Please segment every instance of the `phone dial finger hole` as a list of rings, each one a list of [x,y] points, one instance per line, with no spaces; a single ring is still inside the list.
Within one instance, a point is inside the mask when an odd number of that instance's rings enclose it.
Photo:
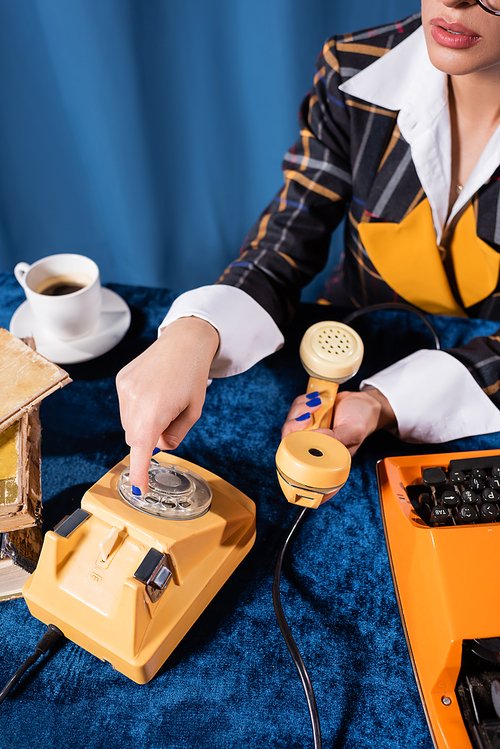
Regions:
[[[140,511],[154,516],[171,520],[181,520],[194,519],[203,515],[211,508],[212,492],[208,483],[194,472],[177,465],[161,465],[154,461],[150,465],[148,473],[149,479],[149,490],[144,496],[137,496],[132,493],[128,468],[123,471],[118,482],[118,489],[121,496],[128,504]]]

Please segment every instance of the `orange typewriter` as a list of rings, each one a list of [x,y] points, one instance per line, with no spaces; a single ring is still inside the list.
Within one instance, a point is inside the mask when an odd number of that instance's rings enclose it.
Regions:
[[[497,577],[500,564],[500,450],[388,458],[379,462],[377,469],[381,509],[394,584],[413,668],[434,744],[439,749],[500,749],[500,591],[497,587]]]

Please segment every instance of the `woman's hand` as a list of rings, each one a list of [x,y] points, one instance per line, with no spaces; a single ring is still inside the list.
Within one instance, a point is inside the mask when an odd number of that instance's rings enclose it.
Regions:
[[[122,425],[125,431],[125,439],[131,449],[130,468],[130,483],[144,493],[148,489],[148,471],[153,449],[171,450],[176,448],[200,416],[204,402],[210,367],[219,345],[219,334],[211,324],[197,317],[179,318],[165,328],[158,339],[144,352],[120,371],[116,379]]]
[[[397,425],[395,415],[388,401],[379,390],[373,388],[358,392],[344,391],[338,394],[335,402],[333,424],[333,429],[322,429],[316,430],[330,435],[345,444],[352,456],[367,437],[376,430],[386,427],[391,428]],[[319,404],[311,407],[307,406],[311,401],[304,394],[294,400],[282,429],[282,437],[291,432],[303,430],[311,419],[303,416],[319,410]]]

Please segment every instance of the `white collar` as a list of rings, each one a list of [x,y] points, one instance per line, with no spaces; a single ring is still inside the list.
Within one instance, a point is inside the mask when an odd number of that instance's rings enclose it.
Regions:
[[[340,86],[341,91],[389,110],[398,111],[403,109],[407,100],[411,95],[415,83],[423,79],[428,83],[432,83],[435,94],[443,91],[446,81],[446,75],[438,70],[431,64],[428,56],[422,27],[419,28],[394,48]]]
[[[412,158],[419,178],[431,206],[438,244],[445,228],[451,179],[451,138],[448,105],[447,75],[434,67],[429,59],[422,26],[390,51],[340,86],[343,92],[389,110],[398,111],[398,124],[401,134],[411,147]],[[500,163],[500,126],[488,143],[453,207],[448,222],[461,210],[475,193],[491,176]]]

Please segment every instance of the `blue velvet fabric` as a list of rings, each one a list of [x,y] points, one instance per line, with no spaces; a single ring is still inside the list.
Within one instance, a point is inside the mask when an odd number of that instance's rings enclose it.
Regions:
[[[303,690],[274,618],[271,594],[274,566],[280,540],[296,511],[283,499],[275,477],[274,458],[282,422],[291,399],[305,387],[306,376],[298,360],[298,344],[306,326],[333,313],[331,309],[302,304],[284,349],[236,378],[215,381],[208,390],[203,416],[179,448],[178,455],[210,469],[249,495],[257,504],[257,539],[253,549],[150,683],[140,687],[69,641],[41,659],[0,707],[0,749],[31,749],[35,746],[81,749],[189,749],[230,749],[238,747],[300,749],[313,745]],[[432,746],[406,648],[386,554],[376,486],[375,462],[386,455],[498,447],[498,433],[440,445],[405,445],[387,433],[379,433],[369,438],[355,457],[349,482],[331,502],[309,514],[285,564],[282,577],[283,607],[312,678],[321,719],[324,747],[339,749],[428,749]],[[119,368],[154,340],[156,327],[174,296],[165,290],[113,285],[133,308],[131,331],[116,349],[92,362],[67,367],[74,382],[42,403],[42,478],[45,524],[48,529],[78,505],[84,491],[127,453],[119,418],[114,376]],[[365,375],[420,347],[432,347],[432,341],[420,322],[404,313],[377,313],[359,320],[355,325],[367,344],[367,356],[360,375]],[[36,644],[46,627],[30,616],[23,600],[0,603],[0,684],[4,684]],[[446,347],[462,343],[477,333],[493,333],[496,323],[436,317],[432,318]],[[0,274],[0,325],[8,327],[9,319],[24,295],[10,274]]]

